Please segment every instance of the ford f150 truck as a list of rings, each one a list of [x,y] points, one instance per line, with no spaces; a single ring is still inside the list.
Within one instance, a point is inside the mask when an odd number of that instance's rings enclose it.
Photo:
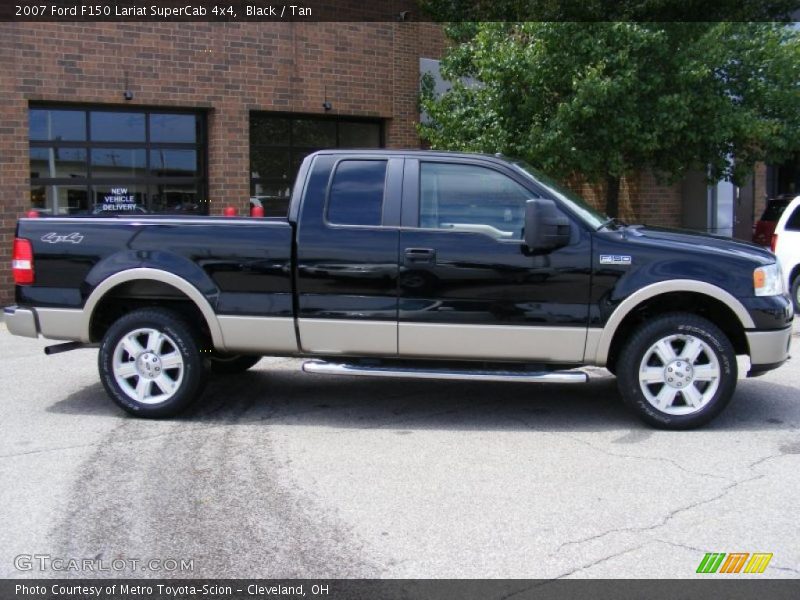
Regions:
[[[147,418],[174,415],[200,394],[207,373],[244,371],[264,355],[306,357],[303,369],[312,373],[533,382],[585,382],[584,365],[604,366],[617,376],[621,397],[645,422],[661,428],[684,429],[706,424],[728,404],[737,383],[737,355],[748,355],[750,376],[776,368],[788,358],[793,308],[774,254],[754,245],[705,235],[628,225],[600,214],[576,196],[522,162],[495,156],[418,151],[332,151],[320,151],[304,159],[295,183],[287,218],[242,218],[141,215],[23,218],[18,223],[13,253],[16,305],[4,309],[7,326],[13,334],[72,341],[49,349],[56,352],[84,345],[99,345],[99,377],[112,400],[129,413]]]

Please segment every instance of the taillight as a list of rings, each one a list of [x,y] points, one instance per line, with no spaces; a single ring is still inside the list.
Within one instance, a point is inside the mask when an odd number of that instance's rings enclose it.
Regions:
[[[775,253],[778,239],[778,235],[777,234],[773,234],[771,238],[771,242],[770,247],[772,252]]]
[[[29,240],[21,238],[15,238],[13,245],[12,264],[12,269],[15,285],[30,285],[34,283],[33,256],[32,244]]]

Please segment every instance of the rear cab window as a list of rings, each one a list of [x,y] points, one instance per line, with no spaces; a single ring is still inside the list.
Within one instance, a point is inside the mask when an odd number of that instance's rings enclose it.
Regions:
[[[387,164],[387,160],[367,160],[349,159],[340,161],[336,166],[331,182],[326,211],[326,219],[329,224],[336,225],[365,226],[381,226],[382,220]]]

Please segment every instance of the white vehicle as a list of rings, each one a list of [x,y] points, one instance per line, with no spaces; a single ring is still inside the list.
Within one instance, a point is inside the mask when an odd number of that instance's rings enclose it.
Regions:
[[[776,226],[772,241],[772,249],[780,261],[786,281],[787,287],[791,292],[796,314],[800,309],[800,196],[796,196],[783,212]]]

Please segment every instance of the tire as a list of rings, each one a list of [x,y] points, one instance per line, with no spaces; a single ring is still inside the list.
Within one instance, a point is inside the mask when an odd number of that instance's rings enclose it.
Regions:
[[[800,315],[800,274],[798,274],[792,282],[791,287],[791,294],[794,306],[794,310],[796,315]]]
[[[643,421],[657,428],[673,430],[691,429],[707,424],[723,410],[731,400],[738,378],[735,352],[730,341],[720,329],[706,319],[687,313],[670,313],[656,318],[636,329],[620,354],[617,366],[618,387],[623,400]]]
[[[236,374],[242,373],[254,366],[261,360],[262,356],[258,355],[235,355],[223,354],[214,352],[205,359],[210,373],[219,375]]]
[[[102,384],[113,401],[126,412],[139,417],[152,418],[172,417],[178,414],[199,396],[205,384],[206,374],[195,331],[174,312],[157,308],[146,308],[132,311],[112,324],[101,341],[98,358],[99,371]]]

